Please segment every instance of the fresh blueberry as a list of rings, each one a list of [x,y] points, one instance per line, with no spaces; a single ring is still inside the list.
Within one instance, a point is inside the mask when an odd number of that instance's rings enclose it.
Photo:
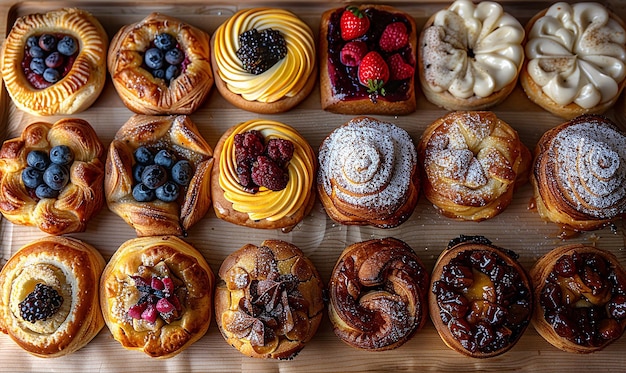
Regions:
[[[44,183],[43,183],[39,185],[38,185],[35,191],[36,196],[41,199],[48,198],[57,198],[59,194],[59,190],[54,190]]]
[[[143,146],[142,146],[140,147],[139,147],[135,150],[134,155],[136,162],[141,164],[146,165],[150,164],[154,162],[154,157],[151,151],[147,148]]]
[[[43,75],[44,71],[46,70],[46,66],[45,62],[43,58],[37,57],[38,58],[33,58],[30,63],[29,67],[35,74],[39,75]]]
[[[164,58],[164,52],[157,48],[149,48],[145,53],[144,57],[144,61],[147,67],[151,69],[159,69],[163,66]]]
[[[174,79],[180,75],[180,69],[178,66],[174,65],[169,65],[165,73],[165,79],[168,81],[172,81],[170,80]]]
[[[166,149],[162,149],[155,155],[154,162],[156,164],[165,167],[166,169],[170,169],[175,164],[176,160],[176,156],[172,153]]]
[[[133,177],[135,182],[141,182],[143,172],[146,166],[142,164],[138,163],[133,166]]]
[[[29,53],[32,58],[44,58],[45,56],[45,52],[37,45],[35,46],[34,46],[29,49]]]
[[[149,202],[155,199],[155,192],[142,183],[139,183],[134,187],[132,192],[133,196],[134,199],[139,202]]]
[[[68,146],[64,145],[60,145],[53,147],[50,151],[50,162],[61,165],[67,165],[71,164],[74,158],[72,151]]]
[[[166,170],[162,167],[158,165],[149,165],[145,167],[145,168],[142,174],[141,182],[151,189],[155,189],[164,184],[167,180],[167,174]]]
[[[39,150],[33,150],[28,153],[26,161],[29,166],[33,167],[38,170],[43,172],[49,165],[50,161],[46,152]]]
[[[180,160],[173,166],[171,172],[173,181],[177,183],[182,186],[187,186],[190,182],[193,175],[193,170],[190,162],[186,160]]]
[[[64,57],[58,52],[53,52],[46,57],[45,61],[45,65],[50,68],[58,68],[62,66],[64,61]]]
[[[43,183],[43,175],[42,171],[36,169],[36,168],[28,166],[24,169],[21,174],[24,185],[28,188],[35,189],[39,185]]]
[[[154,42],[155,46],[160,49],[166,51],[172,48],[176,45],[176,39],[171,35],[166,33],[162,33],[157,35],[156,36]]]
[[[46,68],[43,73],[43,77],[47,82],[52,83],[56,83],[60,78],[61,77],[59,72],[55,69],[51,68]]]
[[[39,38],[36,36],[31,36],[27,39],[26,44],[27,48],[31,48],[35,46],[38,46]]]
[[[59,42],[58,41],[57,48],[58,52],[64,55],[69,56],[73,55],[78,49],[78,45],[76,41],[73,37],[65,35]]]
[[[166,74],[165,70],[161,69],[156,69],[152,71],[152,75],[156,78],[161,79],[165,79],[166,75]]]
[[[165,53],[165,61],[171,65],[179,65],[183,61],[185,57],[183,52],[179,49],[178,48],[174,48],[169,50]]]
[[[69,180],[69,173],[66,167],[56,164],[51,164],[45,171],[43,175],[43,179],[46,184],[51,188],[55,190],[60,190],[64,188],[67,184]]]
[[[175,201],[178,197],[179,193],[179,187],[175,182],[169,181],[156,189],[156,197],[160,200],[164,202],[171,202]]]
[[[54,35],[50,34],[44,34],[40,36],[39,41],[39,47],[45,51],[48,52],[55,50],[57,43],[57,39]]]

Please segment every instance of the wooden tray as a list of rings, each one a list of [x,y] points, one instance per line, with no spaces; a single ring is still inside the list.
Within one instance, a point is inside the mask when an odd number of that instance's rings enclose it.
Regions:
[[[178,356],[167,360],[155,360],[142,353],[126,350],[114,340],[106,326],[91,343],[74,354],[58,359],[38,359],[23,351],[6,335],[0,335],[0,370],[9,372],[26,371],[102,372],[165,371],[309,371],[396,371],[400,370],[469,371],[536,371],[544,369],[570,371],[624,370],[626,337],[595,354],[583,356],[563,352],[551,346],[530,327],[511,351],[487,361],[467,358],[447,348],[430,322],[407,343],[396,350],[376,353],[362,352],[347,346],[334,335],[326,315],[317,334],[294,361],[266,361],[246,357],[225,343],[214,321],[204,337]],[[544,253],[564,243],[557,236],[559,227],[544,222],[528,207],[532,192],[527,184],[515,194],[512,205],[498,217],[481,223],[458,222],[439,216],[423,195],[411,219],[398,228],[386,230],[366,227],[349,227],[336,224],[328,218],[318,201],[313,211],[293,232],[267,231],[235,226],[217,219],[212,211],[190,231],[186,239],[202,252],[215,273],[227,254],[247,243],[258,243],[267,238],[282,239],[296,244],[312,259],[326,283],[338,256],[345,246],[363,240],[392,236],[403,240],[413,247],[429,269],[449,240],[462,234],[486,236],[497,245],[516,251],[527,270]],[[179,18],[212,33],[225,19],[239,8],[267,4],[292,10],[307,22],[317,35],[320,15],[326,9],[342,5],[338,2],[315,0],[304,3],[271,0],[267,3],[230,4],[226,1],[219,2],[191,0],[175,5],[159,1],[66,1],[0,1],[2,41],[17,16],[69,6],[84,8],[98,17],[111,37],[122,25],[138,21],[154,10]],[[524,143],[532,149],[543,132],[562,121],[532,104],[519,86],[504,103],[494,108],[494,112],[518,130]],[[326,134],[352,117],[324,112],[320,108],[319,89],[315,90],[302,104],[290,112],[266,117],[284,122],[298,129],[316,150]],[[211,146],[215,146],[220,135],[233,124],[261,116],[232,107],[214,87],[206,102],[192,117]],[[90,109],[75,116],[88,120],[95,128],[104,144],[108,146],[116,131],[132,114],[121,102],[109,79],[103,93]],[[89,224],[87,232],[71,235],[95,245],[107,260],[122,242],[135,237],[134,230],[106,208]],[[611,251],[626,265],[625,226],[620,222],[615,228],[586,233],[567,241],[594,245]],[[419,94],[417,111],[408,117],[379,117],[405,128],[417,143],[426,125],[446,112],[429,103]],[[3,219],[0,223],[0,266],[21,246],[44,234],[34,228],[16,226]],[[14,138],[27,125],[39,119],[16,110],[3,88],[0,100],[0,139]],[[431,14],[447,5],[448,1],[415,2],[393,1],[388,3],[406,11],[414,17],[420,29]],[[524,24],[533,14],[547,6],[547,2],[502,1],[504,7]],[[623,129],[626,125],[625,102],[623,97],[608,114]],[[609,0],[607,5],[626,20],[626,3],[619,0]],[[53,122],[60,117],[45,118]]]

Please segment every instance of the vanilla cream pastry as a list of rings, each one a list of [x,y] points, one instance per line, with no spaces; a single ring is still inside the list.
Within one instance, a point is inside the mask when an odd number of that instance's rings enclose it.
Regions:
[[[497,104],[505,99],[515,86],[524,58],[522,42],[524,38],[524,30],[520,23],[497,3],[489,1],[485,1],[475,4],[467,0],[459,0],[432,16],[425,26],[420,37],[418,61],[421,85],[427,99],[433,103],[449,110],[482,110]]]
[[[614,104],[624,86],[626,75],[626,33],[623,22],[599,3],[586,3],[570,4],[562,2],[555,4],[535,17],[527,26],[528,40],[525,47],[527,59],[527,65],[521,74],[521,83],[529,98],[550,112],[567,119],[586,113],[602,113]]]

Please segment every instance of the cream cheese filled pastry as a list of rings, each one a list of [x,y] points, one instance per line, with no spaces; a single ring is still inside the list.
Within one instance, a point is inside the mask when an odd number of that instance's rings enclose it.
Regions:
[[[527,61],[520,77],[521,84],[529,98],[544,109],[567,120],[586,113],[602,114],[613,105],[623,90],[626,79],[626,33],[623,21],[599,3],[583,3],[571,4],[559,2],[536,15],[526,26],[528,38],[525,47]]]
[[[316,49],[312,32],[309,26],[294,14],[285,9],[263,8],[242,9],[224,22],[215,32],[211,40],[212,56],[212,64],[216,77],[216,86],[223,97],[237,107],[259,113],[275,113],[287,111],[302,101],[311,92],[316,80]]]
[[[436,13],[428,20],[420,36],[418,59],[419,74],[422,90],[429,101],[448,110],[483,110],[499,103],[506,99],[515,86],[524,60],[524,52],[522,44],[524,37],[524,29],[514,17],[504,11],[501,5],[495,2],[485,1],[475,4],[468,0],[457,0],[447,8]]]

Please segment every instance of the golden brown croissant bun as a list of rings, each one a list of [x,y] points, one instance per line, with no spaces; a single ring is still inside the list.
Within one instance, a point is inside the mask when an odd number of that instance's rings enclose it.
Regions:
[[[98,298],[100,276],[105,265],[104,259],[98,251],[90,245],[76,239],[53,236],[48,236],[27,244],[14,254],[4,266],[0,274],[0,331],[7,334],[22,348],[33,355],[41,357],[60,357],[80,349],[92,340],[102,328],[104,324]]]
[[[347,344],[358,349],[377,351],[395,349],[409,340],[425,323],[428,316],[428,301],[429,275],[422,263],[415,253],[406,243],[394,238],[385,238],[355,243],[345,248],[334,267],[329,284],[329,316],[337,336]]]
[[[417,203],[419,192],[419,171],[417,165],[417,156],[413,140],[405,130],[392,124],[367,117],[357,117],[336,129],[321,143],[319,150],[319,169],[317,179],[318,194],[329,216],[334,220],[343,224],[371,225],[383,228],[392,228],[406,221],[411,215]]]
[[[434,121],[424,132],[418,146],[419,161],[425,171],[423,189],[426,197],[444,215],[455,219],[479,221],[490,218],[500,213],[510,204],[515,186],[526,181],[532,155],[519,138],[517,132],[493,113],[486,111],[468,112],[452,112]]]
[[[217,325],[226,341],[245,355],[258,358],[291,359],[295,357],[315,334],[322,318],[324,303],[322,295],[323,284],[314,265],[295,245],[279,240],[265,240],[258,246],[247,244],[227,257],[222,264],[219,271],[219,281],[216,287],[215,304]]]
[[[112,39],[107,58],[108,67],[114,86],[125,105],[136,113],[153,115],[166,114],[191,114],[203,103],[214,82],[210,61],[209,35],[199,29],[172,17],[158,13],[152,13],[141,21],[122,27]],[[161,51],[161,60],[149,66],[145,63],[147,52],[158,38],[166,34],[174,39],[169,45],[165,43],[156,49]],[[174,59],[170,60],[167,54],[174,50],[177,56],[182,56],[182,63]],[[178,75],[165,71],[172,66],[178,70]],[[170,65],[168,61],[175,62]]]
[[[105,321],[114,338],[127,349],[142,351],[154,358],[169,358],[181,352],[203,336],[208,329],[212,315],[212,300],[214,281],[214,276],[204,257],[193,246],[174,236],[156,236],[132,239],[122,244],[111,258],[104,270],[100,283],[100,302]]]
[[[62,119],[54,123],[36,122],[26,127],[20,137],[5,141],[0,151],[0,210],[6,219],[16,224],[35,226],[47,233],[57,235],[85,231],[87,222],[101,209],[104,202],[103,182],[104,176],[104,148],[92,127],[83,119]],[[74,160],[61,166],[69,177],[66,185],[56,185],[61,188],[53,194],[41,194],[37,191],[42,185],[46,185],[44,175],[55,165],[50,160],[58,146],[67,146]],[[34,171],[28,160],[32,155],[38,152],[44,153],[45,163],[38,171]],[[34,180],[36,184],[25,183],[24,174],[32,171],[37,175]]]
[[[626,210],[626,191],[623,186],[626,182],[626,135],[608,119],[597,115],[583,115],[549,130],[540,138],[535,150],[535,158],[530,180],[534,189],[534,198],[537,210],[543,219],[559,224],[565,228],[577,230],[592,230],[600,228],[623,215]]]
[[[626,327],[626,273],[619,261],[612,253],[593,247],[579,244],[561,246],[549,252],[538,260],[530,272],[534,288],[535,309],[532,320],[534,326],[538,333],[554,346],[564,351],[578,353],[591,353],[602,349],[621,337]]]
[[[0,52],[0,69],[8,92],[18,109],[37,115],[72,114],[85,110],[95,101],[103,89],[106,79],[106,56],[108,45],[108,37],[100,22],[87,11],[73,8],[65,8],[42,14],[32,14],[21,17],[14,24]],[[77,50],[60,48],[60,57],[54,67],[55,74],[51,79],[44,70],[43,60],[41,69],[33,68],[32,61],[40,55],[53,55],[59,47],[47,47],[45,52],[39,48],[38,54],[31,53],[31,37],[39,38],[39,45],[44,35],[58,39],[60,45],[65,37],[73,40],[72,48],[78,46]]]
[[[444,343],[452,349],[465,355],[477,358],[488,358],[504,353],[515,345],[530,323],[533,306],[532,290],[529,278],[514,252],[494,246],[490,241],[480,236],[462,236],[449,243],[448,248],[441,253],[434,267],[431,278],[431,295],[429,301],[431,319]]]
[[[138,236],[165,235],[181,235],[204,216],[211,206],[210,191],[210,174],[213,163],[212,150],[202,137],[195,125],[188,116],[155,116],[133,115],[118,131],[110,146],[106,166],[105,190],[108,207],[135,229]],[[142,166],[154,168],[158,152],[166,151],[174,161],[162,169],[162,175],[171,175],[177,163],[187,161],[191,165],[186,184],[164,177],[163,191],[175,183],[178,196],[169,199],[160,197],[158,187],[151,191],[151,200],[136,199],[134,192],[142,183],[133,176],[141,162],[136,157],[137,148],[149,149],[151,160]]]

